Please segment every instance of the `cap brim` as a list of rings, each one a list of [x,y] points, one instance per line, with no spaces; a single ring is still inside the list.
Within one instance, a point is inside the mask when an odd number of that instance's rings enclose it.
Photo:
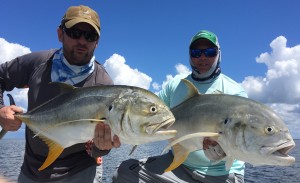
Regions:
[[[100,34],[99,27],[91,21],[90,21],[86,19],[80,18],[75,18],[77,19],[73,19],[66,22],[65,25],[66,28],[70,28],[77,24],[78,23],[82,23],[82,22],[90,24],[96,31],[100,37]]]

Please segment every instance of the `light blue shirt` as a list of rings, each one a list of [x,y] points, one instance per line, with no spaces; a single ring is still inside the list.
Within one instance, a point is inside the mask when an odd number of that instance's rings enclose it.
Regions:
[[[221,73],[217,78],[212,79],[208,81],[196,81],[192,79],[191,75],[178,75],[167,84],[166,87],[159,92],[158,96],[171,108],[181,103],[184,99],[187,94],[187,86],[180,80],[184,78],[192,82],[198,89],[200,93],[204,94],[208,94],[213,93],[217,91],[221,91],[223,93],[232,95],[236,95],[244,97],[248,97],[246,93],[242,87],[237,83],[225,75]],[[203,174],[215,176],[225,175],[229,173],[236,173],[244,175],[244,170],[245,166],[244,162],[236,160],[229,171],[226,171],[225,166],[225,162],[223,161],[217,164],[213,164],[209,159],[207,159],[202,149],[191,153],[190,153],[188,157],[183,164],[192,170],[195,170]]]

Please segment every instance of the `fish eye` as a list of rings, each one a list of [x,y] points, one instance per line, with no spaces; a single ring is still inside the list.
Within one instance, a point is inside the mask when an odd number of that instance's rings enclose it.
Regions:
[[[275,133],[275,128],[272,126],[269,126],[265,127],[265,133],[269,135],[271,135]]]
[[[150,109],[150,113],[156,113],[157,111],[157,107],[155,106],[151,106]]]

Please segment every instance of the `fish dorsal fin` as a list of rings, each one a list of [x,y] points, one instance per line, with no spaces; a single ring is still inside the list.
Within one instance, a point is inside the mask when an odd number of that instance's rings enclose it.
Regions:
[[[182,79],[183,83],[184,82],[188,89],[188,93],[186,97],[185,97],[183,101],[189,100],[188,99],[201,94],[199,92],[198,90],[193,83],[186,79]]]
[[[63,152],[64,148],[59,144],[53,141],[52,141],[45,137],[40,137],[47,145],[49,149],[49,151],[47,157],[42,166],[38,169],[39,171],[43,170],[53,163],[60,155]]]
[[[62,94],[70,92],[75,89],[77,88],[73,86],[65,83],[57,82],[50,82],[49,85],[53,87],[57,87],[59,90],[59,94]],[[58,97],[60,96],[58,95],[54,97],[38,106],[34,108],[27,112],[28,113],[32,113],[43,106],[49,103],[53,100],[57,98]]]
[[[171,171],[175,169],[179,166],[185,161],[188,156],[190,152],[190,151],[185,148],[179,144],[177,144],[173,146],[173,151],[174,157],[173,161],[167,169],[165,169],[165,172]]]
[[[60,93],[66,93],[71,91],[77,88],[73,86],[72,85],[60,82],[50,82],[49,84],[52,86],[58,87],[60,89]]]

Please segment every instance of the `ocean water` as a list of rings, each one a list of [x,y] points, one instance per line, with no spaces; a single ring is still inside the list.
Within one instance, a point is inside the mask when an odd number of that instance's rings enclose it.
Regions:
[[[290,154],[296,158],[296,163],[293,165],[288,167],[270,166],[262,166],[254,167],[250,164],[246,164],[245,183],[300,183],[300,140],[295,140],[296,146]],[[123,145],[117,149],[113,149],[108,155],[104,157],[103,172],[103,183],[111,183],[111,177],[117,166],[123,161],[127,159],[132,158],[140,159],[146,157],[158,155],[161,153],[166,144],[165,140],[164,142],[158,142],[139,146],[131,156],[129,156],[130,151],[132,146],[127,145]],[[0,176],[4,177],[11,182],[16,182],[18,175],[20,171],[20,167],[23,160],[24,149],[25,141],[22,139],[4,139],[0,141]]]

